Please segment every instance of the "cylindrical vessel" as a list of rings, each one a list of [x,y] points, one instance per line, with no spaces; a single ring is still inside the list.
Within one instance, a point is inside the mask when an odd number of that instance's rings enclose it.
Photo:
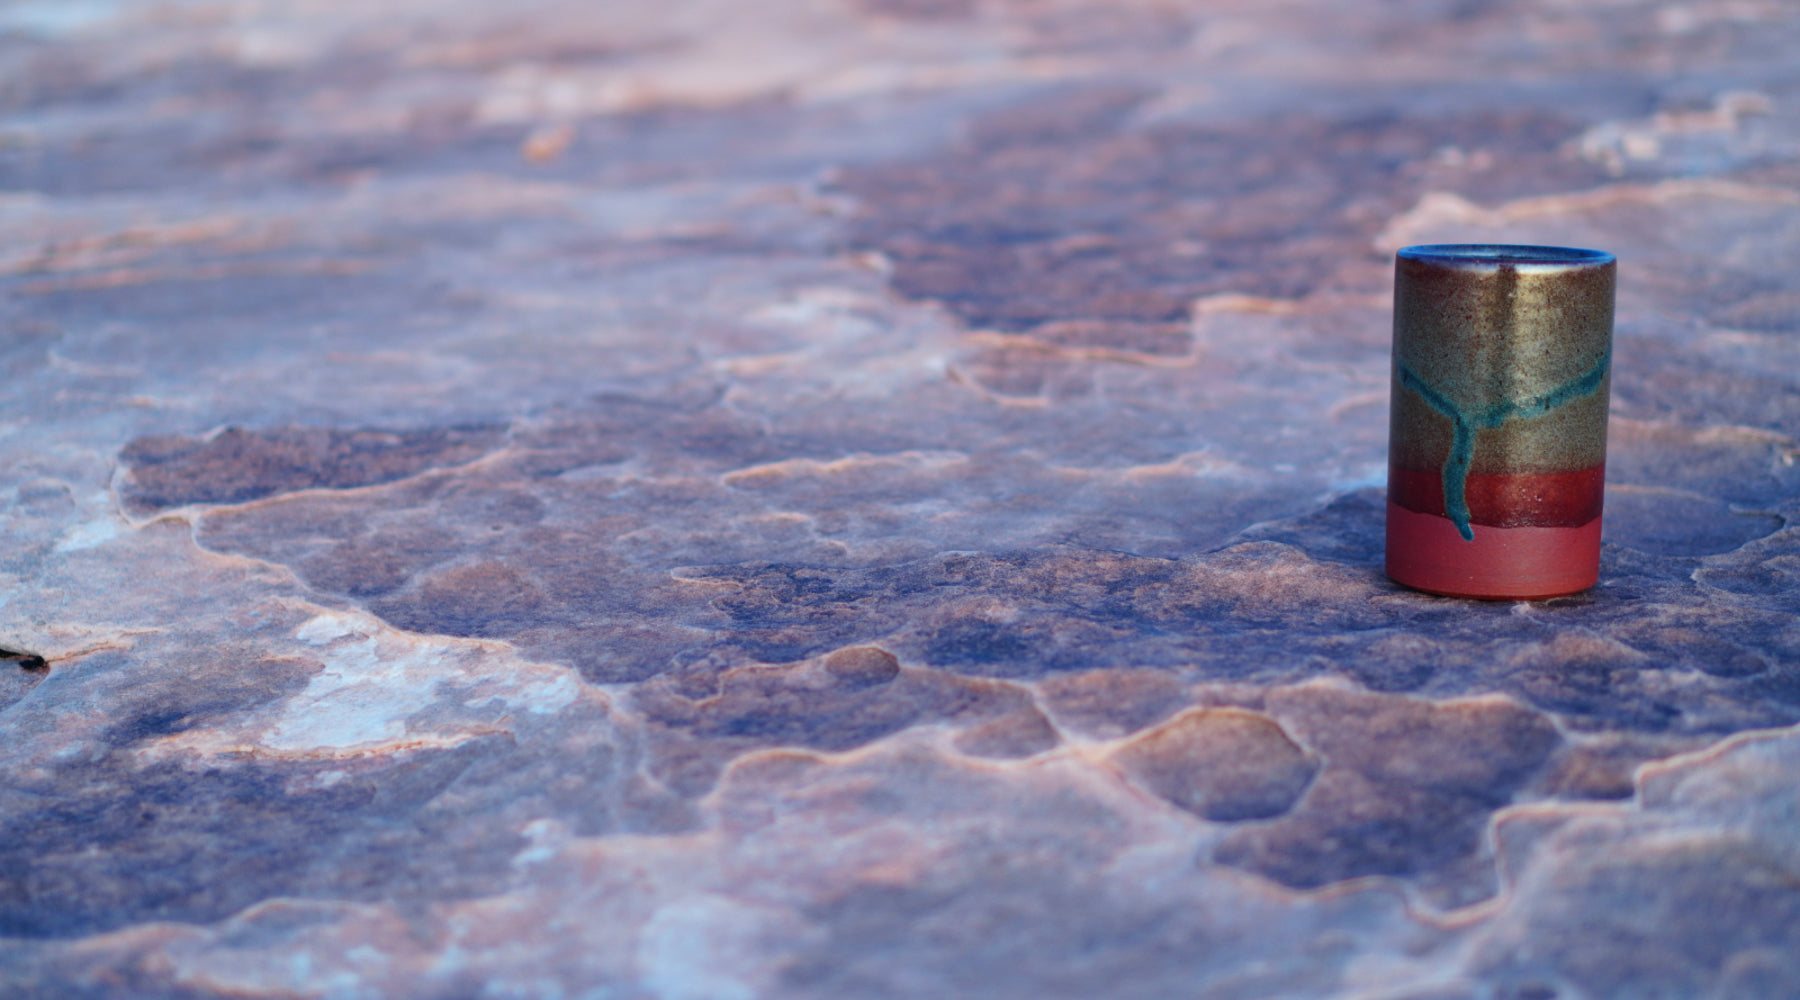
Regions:
[[[1430,245],[1405,248],[1397,254],[1385,571],[1399,584],[1436,594],[1489,599],[1535,599],[1574,593],[1596,584],[1598,575],[1616,264],[1611,253],[1573,248],[1496,245]]]

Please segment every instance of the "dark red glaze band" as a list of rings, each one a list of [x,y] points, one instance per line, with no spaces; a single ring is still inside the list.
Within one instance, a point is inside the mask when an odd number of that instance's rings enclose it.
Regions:
[[[1581,526],[1563,527],[1524,526],[1513,527],[1473,526],[1473,541],[1463,539],[1455,524],[1445,516],[1415,512],[1390,501],[1386,512],[1386,573],[1411,588],[1446,596],[1491,599],[1540,599],[1578,592],[1597,583],[1602,521],[1598,516]]]
[[[1603,504],[1604,464],[1587,469],[1564,472],[1508,474],[1472,474],[1467,477],[1466,494],[1471,524],[1498,527],[1580,527],[1601,517]],[[1390,468],[1389,500],[1413,512],[1446,517],[1442,470],[1417,470]]]

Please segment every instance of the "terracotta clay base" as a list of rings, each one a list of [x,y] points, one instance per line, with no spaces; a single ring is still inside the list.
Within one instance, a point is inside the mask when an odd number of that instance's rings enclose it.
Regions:
[[[1464,541],[1449,518],[1413,512],[1390,501],[1387,507],[1386,538],[1386,574],[1397,583],[1434,594],[1481,599],[1539,599],[1576,593],[1597,583],[1602,520],[1597,517],[1581,527],[1494,527],[1474,524],[1474,541]]]

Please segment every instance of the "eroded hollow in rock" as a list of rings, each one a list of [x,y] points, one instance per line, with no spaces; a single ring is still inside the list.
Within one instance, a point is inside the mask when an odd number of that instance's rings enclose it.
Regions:
[[[1111,759],[1136,781],[1174,805],[1211,821],[1235,821],[1270,818],[1286,812],[1300,798],[1319,768],[1319,762],[1291,740],[1278,724],[1262,714],[1236,709],[1192,710],[1131,740],[1112,754]]]
[[[48,663],[44,657],[29,652],[0,648],[0,660],[11,660],[21,669],[28,672],[37,673],[47,671],[49,667]]]

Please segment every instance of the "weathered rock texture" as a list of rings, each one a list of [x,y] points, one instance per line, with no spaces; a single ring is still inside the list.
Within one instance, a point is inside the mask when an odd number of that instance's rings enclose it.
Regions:
[[[1785,3],[1024,0],[19,2],[0,7],[0,500],[0,994],[33,997],[1153,998],[1750,998],[1800,995],[1800,148],[1800,11]],[[1603,579],[1592,593],[1543,603],[1485,604],[1406,593],[1380,576],[1392,250],[1440,240],[1557,243],[1613,250],[1621,269]]]

